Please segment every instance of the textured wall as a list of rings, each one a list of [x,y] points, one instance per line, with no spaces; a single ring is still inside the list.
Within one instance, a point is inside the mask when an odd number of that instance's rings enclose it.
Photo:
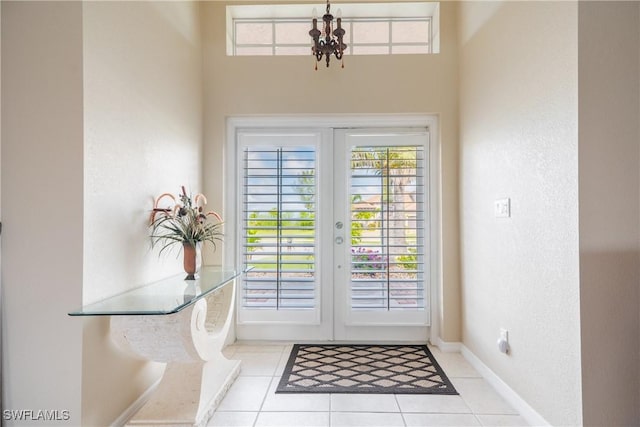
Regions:
[[[58,410],[61,418],[65,418],[63,411],[68,410],[69,420],[60,422],[22,421],[19,425],[79,425],[81,418],[80,402],[82,339],[82,322],[67,316],[67,312],[81,305],[82,283],[83,214],[82,19],[82,4],[73,2],[2,2],[2,215],[2,301],[3,305],[2,410]],[[18,424],[6,420],[5,425]]]
[[[617,426],[640,425],[640,326],[638,315],[640,310],[639,209],[639,156],[640,134],[638,119],[640,112],[640,58],[640,2],[586,2],[579,5],[579,136],[580,268],[582,350],[583,418],[585,426]]]
[[[578,247],[578,169],[577,4],[560,2],[469,2],[460,4],[461,54],[460,67],[461,203],[463,343],[552,425],[578,425],[581,419],[580,334]],[[511,218],[494,218],[494,200],[511,198]],[[512,352],[508,356],[498,352],[496,342],[501,327],[508,329]]]
[[[84,303],[91,302],[183,270],[178,251],[159,258],[157,252],[150,250],[147,224],[154,197],[164,192],[177,193],[182,184],[195,191],[201,190],[202,104],[202,88],[199,4],[190,2],[85,2],[84,7],[84,104],[85,138],[84,174],[85,178],[84,233]],[[135,360],[114,348],[109,338],[108,319],[93,318],[85,321],[83,365],[83,425],[105,425],[110,423],[140,395],[161,373],[162,366]]]

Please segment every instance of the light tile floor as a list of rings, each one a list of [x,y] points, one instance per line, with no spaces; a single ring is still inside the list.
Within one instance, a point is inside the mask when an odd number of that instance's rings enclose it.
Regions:
[[[427,395],[292,394],[275,394],[275,390],[293,345],[249,345],[238,343],[226,348],[224,352],[228,358],[242,360],[242,371],[211,419],[208,426],[248,426],[252,427],[273,426],[292,426],[296,427],[315,426],[372,426],[388,427],[400,426],[527,426],[526,421],[502,399],[480,376],[459,353],[442,353],[437,348],[429,347],[436,359],[459,392],[459,396]]]

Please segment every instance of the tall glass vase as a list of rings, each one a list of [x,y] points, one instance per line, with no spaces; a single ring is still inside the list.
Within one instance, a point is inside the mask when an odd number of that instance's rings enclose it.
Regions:
[[[197,242],[195,246],[187,242],[183,242],[183,265],[184,269],[187,274],[185,280],[196,280],[196,275],[200,270],[202,261],[201,254],[201,250],[202,242]]]

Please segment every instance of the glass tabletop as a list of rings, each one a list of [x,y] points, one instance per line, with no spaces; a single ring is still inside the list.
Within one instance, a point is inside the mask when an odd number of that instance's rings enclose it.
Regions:
[[[98,302],[86,305],[77,310],[67,313],[71,316],[124,315],[164,315],[176,313],[217,289],[222,287],[240,275],[243,271],[216,267],[204,267],[197,276],[196,280],[184,280],[184,273],[137,288],[133,289]]]

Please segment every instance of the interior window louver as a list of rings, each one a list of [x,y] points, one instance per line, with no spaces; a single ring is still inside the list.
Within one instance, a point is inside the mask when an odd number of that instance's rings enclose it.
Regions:
[[[352,149],[350,162],[351,180],[351,307],[355,310],[412,310],[425,308],[425,200],[424,147],[374,147],[360,146]]]
[[[243,278],[243,304],[244,308],[277,310],[288,309],[313,309],[316,304],[315,298],[317,285],[316,267],[316,153],[313,147],[284,147],[276,148],[257,146],[244,149],[243,162],[242,256],[245,266],[253,268]]]

